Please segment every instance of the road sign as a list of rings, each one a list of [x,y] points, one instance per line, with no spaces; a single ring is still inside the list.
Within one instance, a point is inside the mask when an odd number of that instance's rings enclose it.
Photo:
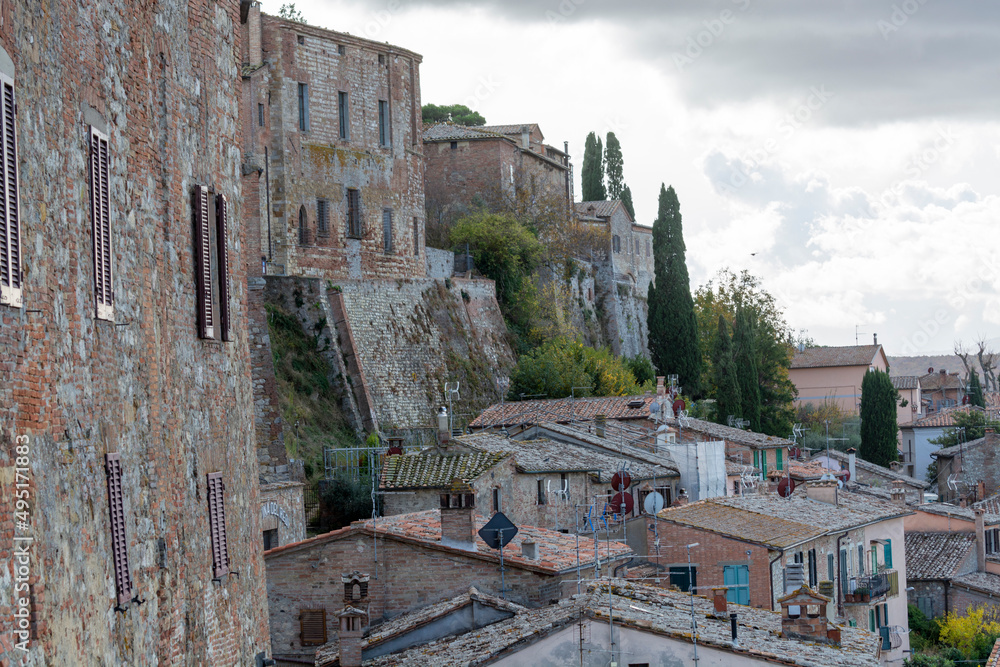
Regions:
[[[478,533],[482,540],[492,549],[499,549],[504,546],[506,546],[517,533],[519,529],[501,512],[497,512]]]

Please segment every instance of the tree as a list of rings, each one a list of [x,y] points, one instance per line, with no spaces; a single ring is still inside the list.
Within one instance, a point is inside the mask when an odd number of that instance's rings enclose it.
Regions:
[[[517,400],[522,394],[526,396],[544,396],[548,398],[561,398],[569,396],[613,396],[636,395],[653,388],[652,378],[641,384],[637,382],[626,360],[616,357],[606,348],[595,349],[584,345],[577,340],[562,337],[551,340],[521,356],[511,375],[509,394],[510,400]]]
[[[653,241],[655,285],[650,286],[648,296],[648,340],[653,362],[661,374],[676,374],[686,394],[698,399],[702,392],[702,360],[699,348],[698,331],[685,256],[686,249],[683,237],[682,220],[677,196],[672,186],[668,189],[661,183],[657,218],[653,226]]]
[[[608,132],[606,139],[605,152],[605,167],[607,179],[607,195],[610,200],[619,200],[624,189],[623,170],[623,158],[620,144],[614,132]]]
[[[985,403],[983,389],[978,373],[975,369],[972,369],[969,384],[968,394],[971,405],[986,408]]]
[[[586,136],[583,163],[581,176],[582,184],[582,201],[597,201],[606,199],[606,193],[604,183],[603,155],[601,142],[593,131]]]
[[[897,392],[888,373],[876,369],[867,371],[862,381],[862,392],[860,413],[861,421],[861,445],[859,454],[862,459],[885,467],[898,460],[897,426]]]
[[[279,9],[278,14],[280,18],[301,23],[307,23],[301,12],[296,7],[294,3],[288,3],[282,5]]]
[[[756,341],[756,324],[751,310],[744,306],[738,306],[735,317],[733,336],[733,354],[736,378],[740,389],[741,407],[742,416],[749,422],[750,430],[759,432],[761,427],[761,416],[762,402],[759,379],[758,351]]]
[[[631,190],[628,185],[625,185],[622,191],[620,199],[634,222],[635,216]]]
[[[623,361],[633,374],[638,384],[643,385],[649,382],[651,383],[655,381],[655,370],[649,358],[641,354],[631,357],[623,357]]]
[[[721,314],[729,326],[734,326],[737,309],[741,307],[748,309],[753,316],[761,402],[760,433],[782,437],[790,437],[795,418],[793,402],[796,391],[788,373],[794,348],[793,334],[784,319],[784,315],[772,295],[763,288],[759,279],[746,271],[736,274],[727,269],[722,269],[713,280],[698,288],[695,294],[695,306],[701,354],[706,378],[714,378],[713,348],[717,335],[719,318]]]
[[[482,126],[486,124],[486,120],[478,111],[474,111],[462,104],[444,105],[424,104],[422,108],[422,119],[424,123],[431,123],[452,122],[458,125],[469,126]]]
[[[713,365],[714,373],[713,384],[715,388],[716,410],[716,420],[721,424],[727,424],[730,415],[736,418],[742,418],[742,402],[735,364],[733,356],[732,342],[730,338],[724,316],[720,315],[713,354]]]

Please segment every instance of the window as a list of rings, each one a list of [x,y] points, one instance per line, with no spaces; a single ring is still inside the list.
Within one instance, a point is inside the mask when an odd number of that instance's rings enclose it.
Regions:
[[[693,587],[697,593],[697,586],[696,582],[697,574],[697,569],[695,566],[680,565],[669,567],[669,584],[676,586],[683,592],[689,592]]]
[[[349,140],[349,117],[348,92],[338,92],[338,110],[339,132],[339,137],[345,140]]]
[[[308,232],[308,224],[307,213],[304,205],[301,205],[299,212],[298,235],[298,241],[300,245],[307,245],[309,241]]]
[[[413,251],[414,257],[419,257],[419,220],[417,217],[413,217]]]
[[[346,47],[343,45],[338,45],[337,49],[339,55],[345,55],[346,53]]]
[[[779,471],[783,470],[783,449],[779,448],[775,450],[776,454],[776,469]]]
[[[759,469],[760,465],[759,456],[759,451],[757,450],[753,450],[753,463],[754,467]]]
[[[388,102],[383,100],[379,100],[378,105],[379,140],[379,145],[385,147],[389,145],[389,113]]]
[[[91,183],[91,212],[96,318],[104,320],[114,320],[114,302],[112,268],[113,245],[111,239],[110,212],[108,136],[96,128],[92,126],[90,132],[91,156],[90,161]]]
[[[765,478],[767,475],[767,450],[760,450],[760,456],[761,470]]]
[[[302,609],[300,612],[300,642],[302,646],[319,646],[327,643],[326,613],[326,609]]]
[[[567,473],[560,473],[560,490],[565,492],[565,498],[563,498],[564,502],[569,500],[569,479]]]
[[[385,55],[383,54],[379,54],[378,57],[378,62],[380,65],[384,65],[386,61],[385,59]]]
[[[221,471],[207,474],[209,514],[213,564],[213,577],[218,578],[230,574],[227,542],[224,495],[225,487]]]
[[[278,541],[278,529],[273,529],[263,531],[263,536],[264,550],[266,551],[279,546]]]
[[[258,125],[262,128],[264,125],[264,103],[258,103]]]
[[[317,228],[319,236],[329,236],[329,201],[321,198],[317,200]]]
[[[301,45],[305,45],[305,37],[302,35],[298,35],[297,38],[297,43]]]
[[[350,238],[361,238],[362,234],[361,213],[361,208],[359,192],[357,189],[347,189],[347,236]]]
[[[851,592],[849,588],[848,562],[849,554],[847,549],[841,549],[840,554],[840,581],[842,593],[846,594]]]
[[[817,554],[815,549],[810,549],[808,552],[808,580],[810,588],[816,588],[818,581],[818,571]]]
[[[393,223],[392,219],[393,215],[392,210],[387,208],[383,210],[383,238],[384,254],[391,254],[393,251]]]
[[[450,144],[450,149],[454,150],[457,149],[458,145],[458,142],[456,141],[451,141]]]
[[[892,569],[893,567],[892,546],[891,539],[887,539],[884,548],[884,565],[886,569]]]
[[[304,83],[298,83],[298,100],[299,122],[299,129],[304,132],[309,130],[308,90],[308,84]]]
[[[857,549],[858,559],[858,575],[864,575],[865,571],[864,560],[864,548],[862,545],[858,545]]]
[[[2,109],[0,120],[0,196],[0,304],[18,308],[22,306],[22,280],[18,180],[18,160],[16,140],[16,101],[14,93],[13,79],[0,72],[0,93]]]
[[[122,485],[122,469],[119,453],[107,453],[105,457],[111,531],[112,560],[114,572],[117,602],[119,606],[129,603],[132,598],[133,583],[131,578],[127,550],[128,543],[125,526],[123,490]]]
[[[224,195],[215,195],[215,207],[209,207],[209,192],[206,186],[199,185],[194,187],[195,254],[199,334],[201,338],[214,339],[218,336],[224,341],[230,341],[230,323],[228,277],[228,254],[227,247],[228,205]]]
[[[545,505],[546,503],[545,480],[539,479],[537,482],[537,505]]]
[[[727,594],[727,601],[733,603],[745,605],[749,604],[749,567],[746,565],[734,565],[732,566],[724,566],[723,570],[724,580],[724,585],[728,587]]]
[[[828,581],[833,582],[835,578],[835,562],[834,554],[831,553],[827,555],[827,576]]]
[[[617,235],[613,235],[612,239],[613,251],[615,253],[621,253],[621,248],[620,237]]]
[[[501,512],[501,492],[499,487],[492,489],[493,512]]]

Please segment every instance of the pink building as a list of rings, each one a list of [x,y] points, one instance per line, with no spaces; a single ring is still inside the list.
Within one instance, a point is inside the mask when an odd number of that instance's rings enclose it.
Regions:
[[[849,414],[858,414],[861,397],[861,386],[864,375],[869,369],[888,371],[888,360],[880,344],[859,346],[817,347],[801,348],[794,354],[789,371],[789,378],[795,384],[798,394],[795,400],[796,406],[810,403],[817,405],[830,401],[836,403],[840,409]]]

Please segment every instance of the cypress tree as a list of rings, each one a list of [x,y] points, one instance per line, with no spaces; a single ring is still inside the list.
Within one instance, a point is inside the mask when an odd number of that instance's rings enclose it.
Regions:
[[[604,184],[603,157],[601,141],[593,131],[586,136],[583,163],[581,176],[582,182],[582,201],[597,201],[606,199]]]
[[[986,407],[981,383],[977,370],[972,370],[969,385],[968,393],[971,405],[978,406],[984,408]]]
[[[632,194],[628,185],[626,184],[623,189],[620,198],[623,204],[633,221],[635,220],[635,216],[632,198]]]
[[[613,200],[620,199],[624,187],[623,172],[623,158],[620,144],[613,132],[608,132],[606,139],[605,154],[605,167],[607,179],[607,193],[608,199]]]
[[[701,355],[698,342],[697,324],[686,264],[681,215],[677,196],[672,186],[668,189],[661,184],[658,214],[653,226],[654,272],[656,284],[650,286],[648,296],[648,338],[652,359],[661,374],[676,374],[685,394],[692,397],[701,397]]]
[[[741,397],[742,417],[749,421],[749,426],[752,431],[759,432],[760,428],[762,405],[759,376],[758,352],[756,342],[756,325],[752,311],[748,308],[738,306],[735,314],[733,338],[734,362]]]
[[[719,315],[718,329],[713,348],[712,359],[713,364],[716,406],[716,417],[719,424],[727,424],[729,415],[738,418],[742,418],[742,404],[739,385],[733,355],[732,344],[724,316]]]
[[[897,426],[897,393],[887,372],[876,370],[868,370],[863,378],[860,414],[861,420],[860,432],[861,440],[859,454],[862,459],[886,467],[898,459]]]

